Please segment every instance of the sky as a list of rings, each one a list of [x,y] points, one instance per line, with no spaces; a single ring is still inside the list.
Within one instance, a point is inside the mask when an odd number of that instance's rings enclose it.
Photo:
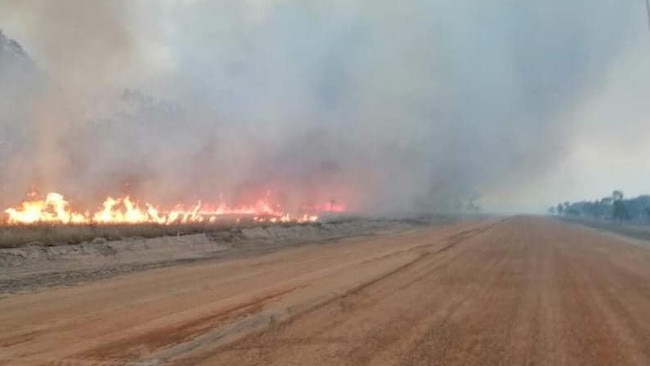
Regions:
[[[26,70],[0,58],[0,117],[0,201],[13,201],[32,186],[84,200],[123,191],[159,201],[207,199],[221,193],[233,198],[269,190],[296,204],[312,200],[338,200],[361,212],[394,213],[454,209],[476,198],[487,212],[540,212],[559,201],[601,198],[620,188],[628,197],[650,192],[650,113],[646,107],[650,91],[650,31],[643,1],[594,0],[527,2],[504,0],[477,3],[470,1],[313,1],[309,0],[175,1],[0,0],[0,26],[6,36],[19,42],[34,62]]]

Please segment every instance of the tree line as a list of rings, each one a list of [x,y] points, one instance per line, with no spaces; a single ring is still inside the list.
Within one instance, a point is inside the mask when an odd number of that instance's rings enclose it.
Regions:
[[[559,203],[555,206],[549,208],[548,213],[553,215],[583,217],[596,219],[600,219],[641,223],[650,223],[650,195],[644,195],[634,198],[626,199],[622,191],[616,190],[608,197],[593,201],[568,202]]]

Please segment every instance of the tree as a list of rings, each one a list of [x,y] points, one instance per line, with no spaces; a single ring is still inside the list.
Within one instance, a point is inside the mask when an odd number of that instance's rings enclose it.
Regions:
[[[620,222],[624,221],[629,220],[630,217],[629,212],[623,200],[624,195],[622,191],[617,190],[612,193],[613,205],[613,218]]]
[[[558,215],[562,215],[564,212],[564,207],[562,203],[559,203],[556,210]]]
[[[622,191],[618,190],[614,190],[612,194],[612,199],[614,202],[617,201],[622,201],[624,197],[624,195]]]

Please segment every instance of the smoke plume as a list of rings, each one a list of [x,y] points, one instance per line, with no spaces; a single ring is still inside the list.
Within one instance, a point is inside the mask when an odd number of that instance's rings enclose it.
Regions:
[[[346,203],[354,211],[387,213],[458,210],[478,197],[514,190],[550,170],[570,147],[573,109],[598,90],[625,43],[636,4],[606,0],[526,2],[507,0],[489,2],[427,1],[300,1],[288,0],[206,1],[4,1],[0,1],[0,26],[5,28],[0,60],[0,202],[10,202],[31,187],[60,191],[73,199],[91,202],[108,194],[126,193],[158,202],[209,200],[221,194],[231,200],[245,200],[269,191],[291,206],[334,200]]]

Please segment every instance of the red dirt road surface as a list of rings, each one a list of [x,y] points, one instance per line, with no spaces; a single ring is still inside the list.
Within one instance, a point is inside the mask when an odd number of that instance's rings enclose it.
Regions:
[[[560,222],[538,218],[516,217],[499,220],[461,223],[442,227],[429,227],[396,234],[350,238],[326,244],[308,245],[254,257],[197,263],[145,271],[94,282],[0,298],[0,365],[493,365],[650,365],[650,250],[614,236]]]

